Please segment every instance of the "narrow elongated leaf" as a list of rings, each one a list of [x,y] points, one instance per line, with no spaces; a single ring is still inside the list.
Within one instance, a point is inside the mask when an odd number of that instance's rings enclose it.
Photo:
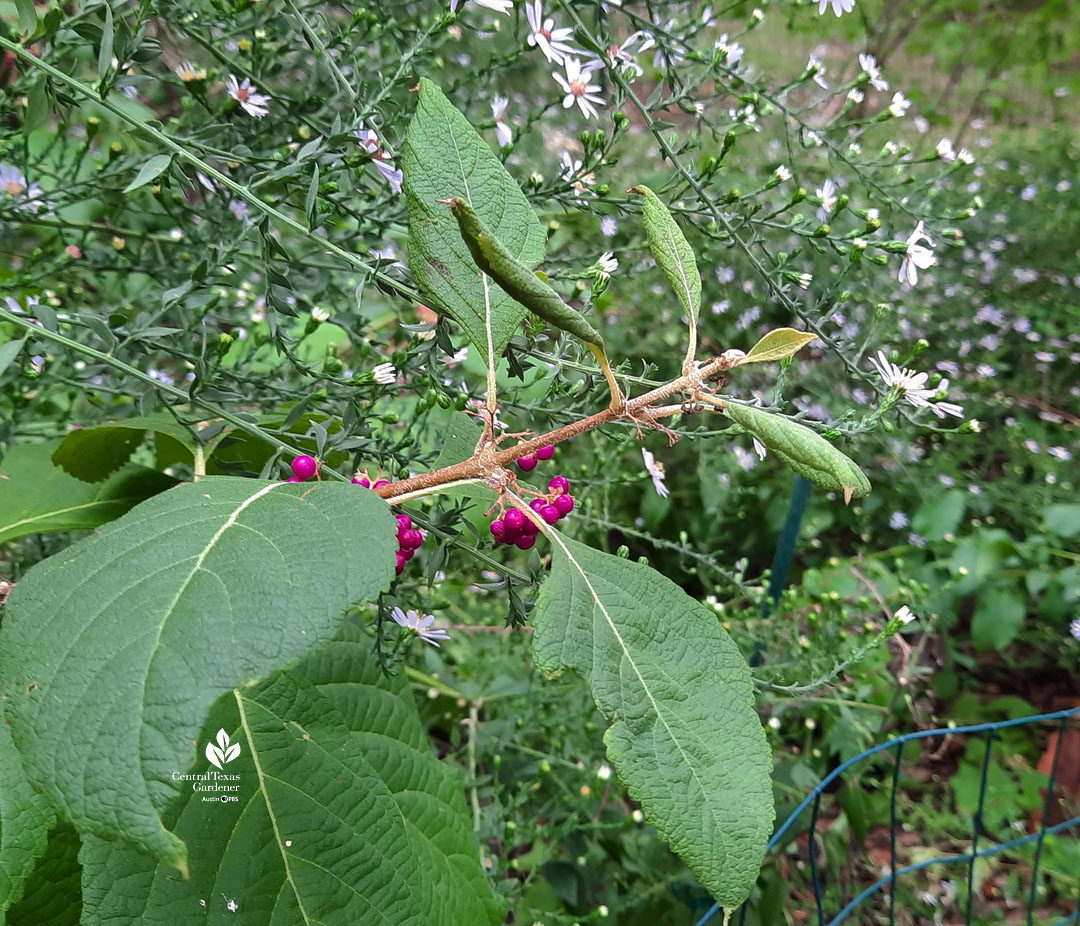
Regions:
[[[369,600],[388,586],[393,574],[396,524],[386,503],[372,493],[342,484],[301,485],[211,476],[152,498],[94,535],[30,569],[11,594],[0,639],[0,682],[12,733],[31,781],[80,832],[127,840],[183,870],[186,851],[180,839],[165,829],[159,815],[181,787],[171,776],[193,764],[195,740],[210,704],[223,692],[293,662],[314,646],[333,638],[347,604]]]
[[[459,770],[434,758],[404,677],[385,676],[361,630],[347,626],[339,639],[291,671],[222,699],[212,712],[199,745],[224,727],[241,751],[224,771],[237,776],[236,802],[214,803],[215,793],[193,790],[206,782],[189,783],[166,819],[190,847],[191,879],[187,881],[129,846],[92,838],[83,854],[88,925],[124,922],[171,926],[198,910],[208,917],[251,924],[312,922],[357,924],[420,923],[444,926],[493,926],[502,921],[506,906],[492,891],[479,863],[479,848],[469,822]],[[202,762],[195,774],[216,771]]]
[[[845,502],[868,495],[871,488],[867,478],[853,461],[821,436],[803,425],[753,407],[728,403],[724,410],[725,414],[758,439],[772,453],[794,471],[819,487],[843,493]]]
[[[16,0],[16,6],[20,28],[24,34],[28,34],[33,33],[36,29],[38,20],[36,8],[33,0]]]
[[[75,478],[53,464],[51,458],[61,441],[55,440],[36,444],[15,445],[0,463],[0,542],[24,535],[60,530],[92,529],[118,517],[140,502],[175,485],[177,480],[155,470],[128,464],[101,483],[88,483]]]
[[[491,232],[468,203],[459,198],[453,198],[448,203],[458,223],[462,237],[479,269],[490,277],[503,290],[535,314],[556,327],[572,334],[591,344],[602,345],[602,338],[587,320],[564,301],[554,289],[527,266],[514,258]]]
[[[694,251],[666,206],[648,186],[638,185],[629,191],[643,196],[643,223],[649,245],[657,264],[668,280],[680,303],[691,319],[692,326],[696,325],[701,299],[701,280]]]
[[[484,140],[431,80],[420,80],[416,110],[408,130],[402,152],[403,185],[409,212],[409,266],[430,307],[453,317],[489,364],[500,355],[526,315],[526,309],[479,273],[453,217],[438,201],[459,197],[470,203],[494,235],[514,257],[533,270],[544,257],[545,234],[523,193]]]
[[[46,850],[48,832],[54,821],[54,817],[43,797],[35,791],[24,773],[19,755],[12,741],[10,730],[0,715],[0,923],[4,922],[6,909],[23,895],[25,885],[35,866],[36,861]]]
[[[537,664],[548,674],[571,668],[589,680],[598,709],[612,722],[604,739],[620,780],[667,843],[678,852],[722,906],[734,907],[745,899],[755,883],[773,821],[770,751],[754,708],[754,693],[749,668],[713,613],[650,567],[600,552],[551,532],[553,556],[551,574],[538,597],[533,646]]]
[[[793,355],[809,342],[816,339],[817,335],[788,328],[782,328],[771,331],[762,337],[737,365],[743,365],[751,363],[775,361],[784,359]]]

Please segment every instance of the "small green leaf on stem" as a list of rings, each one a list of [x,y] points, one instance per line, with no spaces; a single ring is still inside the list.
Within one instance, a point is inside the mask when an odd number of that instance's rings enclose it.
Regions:
[[[740,360],[738,365],[744,365],[750,363],[767,362],[781,360],[793,355],[809,342],[816,339],[818,335],[789,328],[780,328],[769,332],[759,340],[744,358]]]

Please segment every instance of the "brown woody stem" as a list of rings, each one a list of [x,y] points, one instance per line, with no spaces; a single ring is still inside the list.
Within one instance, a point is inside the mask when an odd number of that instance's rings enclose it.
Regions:
[[[465,480],[485,480],[494,476],[514,461],[545,446],[562,442],[623,417],[647,417],[653,419],[670,416],[685,410],[684,404],[666,405],[657,404],[681,392],[688,392],[695,401],[704,383],[729,369],[736,361],[720,357],[696,370],[624,403],[620,409],[609,407],[602,411],[501,451],[487,446],[467,460],[399,481],[375,490],[383,498],[390,499]]]

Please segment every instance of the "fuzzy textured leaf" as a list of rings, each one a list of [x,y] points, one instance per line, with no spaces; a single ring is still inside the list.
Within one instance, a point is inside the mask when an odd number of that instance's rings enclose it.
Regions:
[[[471,205],[459,198],[453,198],[448,204],[458,223],[461,235],[479,269],[486,274],[504,291],[535,314],[556,327],[580,338],[588,344],[603,345],[601,335],[581,314],[568,305],[554,289],[531,269],[516,259],[491,232],[479,217]]]
[[[453,317],[489,364],[500,355],[525,317],[528,311],[478,271],[452,214],[436,201],[459,197],[471,204],[482,220],[512,256],[533,270],[544,257],[545,232],[520,188],[475,129],[430,80],[420,80],[416,110],[409,127],[402,151],[403,186],[409,213],[409,265],[415,280],[432,308]]]
[[[648,186],[639,185],[630,190],[643,196],[643,223],[649,245],[657,264],[668,280],[680,303],[695,324],[701,301],[701,280],[694,252],[682,231],[666,206]]]
[[[175,485],[176,480],[155,470],[135,465],[124,466],[103,482],[90,483],[79,480],[53,464],[51,458],[61,441],[14,445],[0,464],[0,542],[29,534],[60,530],[92,529],[118,517],[140,502]]]
[[[193,765],[195,740],[211,703],[224,692],[293,662],[315,646],[333,638],[349,603],[369,600],[388,587],[393,575],[396,526],[388,505],[372,493],[341,484],[301,485],[211,476],[154,497],[90,537],[35,566],[18,583],[8,603],[0,645],[0,678],[13,737],[31,781],[80,832],[127,840],[184,870],[185,846],[162,825],[160,813],[181,787],[171,776]]]
[[[754,707],[754,692],[749,667],[712,612],[652,568],[595,550],[548,530],[552,543],[552,570],[538,597],[533,646],[538,666],[551,675],[570,668],[589,680],[598,709],[612,722],[604,738],[619,778],[664,840],[683,858],[720,904],[733,908],[747,897],[757,878],[775,815],[770,780],[772,757]]]
[[[81,845],[77,832],[65,821],[57,821],[55,828],[49,833],[47,845],[26,882],[23,897],[8,909],[6,926],[80,926],[82,908],[81,893],[81,868],[78,862],[78,855]],[[0,923],[6,922],[0,915]]]
[[[780,328],[769,332],[761,338],[737,365],[781,360],[793,355],[809,342],[816,339],[816,335],[790,328]]]
[[[222,698],[212,711],[199,745],[223,726],[242,750],[226,771],[239,776],[238,802],[209,806],[189,784],[166,819],[190,847],[191,879],[186,882],[132,847],[91,837],[83,856],[88,925],[123,922],[165,926],[187,921],[203,899],[208,920],[253,924],[314,922],[355,924],[428,923],[444,926],[493,926],[502,921],[506,905],[492,891],[481,867],[458,768],[435,759],[403,675],[385,676],[362,630],[347,624],[340,638],[287,673]],[[214,771],[201,761],[195,772]]]
[[[853,461],[821,436],[803,425],[753,407],[728,403],[724,409],[724,413],[761,442],[764,446],[791,469],[819,487],[843,493],[845,502],[868,495],[871,489],[867,478]]]
[[[20,758],[12,740],[9,727],[0,714],[0,925],[4,922],[7,908],[22,896],[27,880],[33,871],[37,858],[45,852],[49,830],[55,819],[43,797],[34,790],[24,772]]]

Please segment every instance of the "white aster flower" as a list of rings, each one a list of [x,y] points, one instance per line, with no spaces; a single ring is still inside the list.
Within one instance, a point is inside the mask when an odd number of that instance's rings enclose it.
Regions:
[[[378,134],[369,128],[364,127],[354,130],[352,134],[357,138],[360,145],[371,157],[375,166],[389,184],[393,193],[400,193],[403,180],[403,172],[393,166],[390,154],[382,149]]]
[[[966,148],[962,148],[957,154],[958,160],[967,165],[973,164],[975,160],[974,156],[970,150]]]
[[[597,93],[602,89],[600,85],[589,83],[594,69],[588,66],[584,67],[578,58],[565,58],[564,63],[566,75],[554,71],[552,76],[564,90],[565,94],[562,102],[563,108],[570,108],[576,102],[583,114],[588,118],[598,118],[598,112],[594,104],[604,105],[605,100]]]
[[[956,161],[957,155],[952,140],[947,137],[943,137],[938,143],[936,147],[936,152],[939,158],[947,163],[952,163]]]
[[[372,372],[374,382],[381,385],[392,385],[396,383],[397,377],[397,371],[393,364],[389,362],[385,362],[376,366]]]
[[[1070,625],[1070,633],[1075,639],[1080,640],[1080,618],[1075,618]]]
[[[664,498],[668,497],[670,493],[665,484],[665,475],[663,464],[655,460],[653,453],[642,447],[642,453],[644,464],[648,472],[652,479],[654,487],[658,495]]]
[[[829,85],[824,78],[827,69],[816,55],[810,54],[806,67],[807,71],[811,72],[813,80],[817,85],[823,89],[829,89]]]
[[[912,233],[906,240],[906,250],[898,276],[898,282],[914,287],[918,280],[918,271],[927,269],[936,263],[936,258],[931,250],[935,245],[926,232],[924,223],[921,219]],[[929,248],[919,242],[923,241],[929,244]]]
[[[821,202],[817,212],[817,217],[820,222],[824,222],[836,207],[837,203],[837,188],[834,182],[831,178],[827,178],[821,187],[816,190],[816,194],[819,198]]]
[[[569,42],[573,35],[573,29],[565,27],[555,28],[553,18],[544,19],[540,0],[527,1],[525,5],[530,31],[527,41],[529,46],[539,48],[549,62],[557,65],[562,64],[565,59],[580,53]]]
[[[786,182],[792,178],[792,173],[785,165],[781,164],[775,169],[774,174],[781,182]]]
[[[916,615],[911,611],[909,607],[905,605],[900,608],[894,613],[893,618],[894,620],[898,620],[904,625],[909,624],[916,619]]]
[[[269,104],[271,100],[268,95],[258,93],[247,77],[242,82],[238,82],[235,75],[230,74],[227,79],[227,91],[230,97],[237,101],[245,112],[252,117],[261,119],[269,113]]]
[[[508,99],[496,94],[491,105],[492,115],[495,121],[497,138],[500,147],[506,147],[512,143],[512,130],[505,118],[505,111],[508,103]]]
[[[475,0],[477,5],[496,12],[509,15],[513,7],[513,0]],[[451,13],[456,13],[460,0],[451,0],[450,9]]]
[[[611,275],[617,271],[619,264],[612,251],[605,251],[597,261],[598,273],[599,278],[605,280],[609,279]]]
[[[648,31],[641,30],[631,34],[621,45],[612,44],[607,50],[607,55],[613,67],[618,66],[625,75],[629,75],[631,81],[644,73],[643,69],[637,62],[634,56],[644,52],[655,45],[655,37]]]
[[[911,105],[911,101],[904,96],[902,92],[896,90],[889,107],[889,111],[894,117],[899,118],[904,116],[907,112]]]
[[[197,67],[190,61],[185,61],[174,69],[178,78],[185,83],[202,80],[206,80],[207,72],[204,68]]]
[[[736,41],[729,40],[729,34],[724,32],[714,44],[715,50],[723,55],[726,63],[730,67],[734,67],[743,59],[745,51],[744,47]]]
[[[870,360],[886,384],[900,394],[907,403],[917,408],[929,408],[931,412],[940,418],[950,415],[963,418],[963,407],[944,401],[934,401],[935,396],[948,389],[949,380],[942,380],[938,387],[933,389],[927,387],[928,374],[924,372],[918,373],[909,369],[903,369],[889,361],[883,351],[879,351],[877,357]]]
[[[405,629],[413,632],[426,642],[439,648],[439,640],[449,640],[449,634],[444,630],[433,626],[435,619],[433,615],[428,615],[421,617],[418,611],[411,609],[406,613],[399,607],[393,607],[391,615],[395,622]]]
[[[909,369],[902,369],[888,359],[884,352],[879,350],[876,358],[871,356],[871,361],[886,385],[896,390],[912,405],[918,407],[925,407],[936,391],[925,387],[930,374],[923,372],[918,373]]]
[[[607,216],[602,219],[601,224],[601,233],[606,237],[612,237],[616,235],[618,230],[618,225],[616,219],[613,217]]]
[[[601,780],[609,780],[612,776],[612,770],[611,766],[604,763],[597,768],[596,777]]]
[[[867,73],[870,85],[875,89],[881,91],[887,91],[889,88],[889,84],[881,75],[881,71],[874,56],[870,54],[860,54],[859,59],[860,67]]]
[[[847,95],[847,99],[853,103],[861,103],[865,98],[865,94],[857,88],[851,88]]]
[[[823,15],[828,7],[831,5],[834,15],[838,18],[844,13],[851,12],[854,8],[855,0],[818,0],[819,8],[819,15]]]

